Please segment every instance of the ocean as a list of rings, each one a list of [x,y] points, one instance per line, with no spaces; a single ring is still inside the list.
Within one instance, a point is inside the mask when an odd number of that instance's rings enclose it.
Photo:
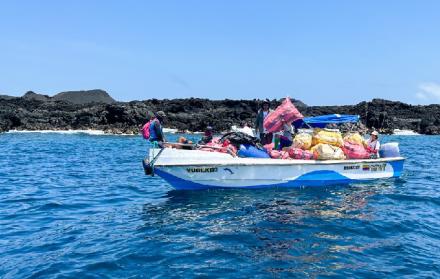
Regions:
[[[0,278],[247,278],[364,278],[368,277],[381,278],[413,277],[436,278],[440,277],[440,153],[437,147],[440,137],[432,136],[383,136],[382,142],[399,141],[402,154],[407,158],[401,179],[317,188],[287,189],[175,191],[159,177],[148,177],[144,175],[141,162],[146,150],[146,142],[139,136],[90,135],[83,133],[6,133],[0,136]]]

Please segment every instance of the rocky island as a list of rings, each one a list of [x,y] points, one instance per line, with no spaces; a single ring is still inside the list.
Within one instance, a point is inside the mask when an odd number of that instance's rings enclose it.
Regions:
[[[173,128],[183,131],[202,131],[207,125],[211,125],[218,131],[228,131],[232,125],[236,125],[244,121],[254,123],[256,113],[262,101],[258,100],[213,100],[194,98],[164,100],[152,99],[141,101],[121,102],[115,101],[105,90],[90,90],[86,91],[74,91],[62,92],[51,97],[29,91],[21,97],[14,97],[0,94],[0,132],[12,130],[83,130],[87,129],[102,130],[107,133],[122,134],[137,134],[141,126],[148,120],[147,115],[152,112],[162,110],[166,112],[168,116],[166,127]],[[361,116],[361,125],[369,129],[377,129],[384,133],[392,133],[393,129],[412,130],[418,133],[431,135],[440,134],[440,105],[412,105],[399,102],[376,99],[354,105],[332,106],[309,106],[297,100],[293,102],[305,116],[312,116],[337,113],[342,114],[356,114]],[[281,100],[271,100],[271,106],[276,107]]]

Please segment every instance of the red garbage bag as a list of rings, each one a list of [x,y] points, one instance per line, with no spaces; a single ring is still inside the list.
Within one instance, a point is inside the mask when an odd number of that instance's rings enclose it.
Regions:
[[[288,152],[290,157],[294,159],[306,160],[310,160],[314,159],[314,153],[310,151],[292,147],[293,148],[289,148]]]
[[[348,141],[344,141],[344,146],[343,144],[342,149],[344,153],[348,159],[365,159],[370,158],[370,152],[368,152],[362,144],[360,144]]]
[[[289,158],[289,153],[285,151],[272,150],[269,154],[271,158],[276,159],[289,159],[290,157]]]
[[[281,119],[284,119],[287,123],[291,123],[299,119],[303,119],[303,116],[293,104],[290,100],[290,98],[286,98],[281,105],[276,108],[276,110],[269,114],[264,120],[263,124],[265,129],[269,132],[278,132],[282,130],[283,125]]]

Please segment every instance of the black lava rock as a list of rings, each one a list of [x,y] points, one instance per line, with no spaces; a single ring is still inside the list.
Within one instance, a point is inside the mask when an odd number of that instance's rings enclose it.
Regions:
[[[141,126],[147,122],[152,112],[162,110],[168,115],[164,127],[175,128],[181,131],[203,131],[208,125],[213,126],[216,131],[220,132],[229,130],[231,126],[246,122],[254,126],[256,114],[263,100],[213,100],[194,98],[184,99],[162,100],[152,99],[143,101],[121,102],[116,102],[104,91],[93,91],[69,92],[61,93],[52,97],[35,93],[30,91],[22,97],[8,98],[0,98],[0,132],[13,129],[24,130],[37,130],[48,129],[55,130],[78,129],[96,129],[118,134],[122,133],[137,134]],[[371,129],[376,129],[384,133],[390,133],[395,129],[409,129],[424,134],[440,134],[440,105],[415,106],[402,103],[378,99],[374,99],[370,102],[363,102],[356,105],[334,106],[308,106],[294,99],[295,106],[306,116],[313,116],[336,113],[361,115],[361,125],[345,125],[343,130],[358,129],[362,130]],[[270,100],[271,107],[275,107],[280,104],[281,100]]]

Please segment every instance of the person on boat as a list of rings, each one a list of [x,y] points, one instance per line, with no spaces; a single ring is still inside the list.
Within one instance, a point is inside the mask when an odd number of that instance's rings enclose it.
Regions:
[[[184,137],[180,137],[178,140],[178,144],[174,146],[175,148],[179,149],[192,150],[194,149],[194,145],[193,141],[189,140]]]
[[[213,137],[213,128],[211,126],[207,126],[206,131],[205,129],[204,135],[200,141],[197,143],[201,145],[206,145],[208,143],[212,141]]]
[[[373,131],[370,136],[370,137],[367,141],[367,145],[366,149],[371,153],[372,153],[373,157],[376,157],[376,159],[379,155],[380,143],[378,139],[379,134],[377,131]]]
[[[283,128],[282,133],[279,137],[279,145],[278,149],[281,150],[286,147],[290,147],[291,146],[293,142],[293,138],[294,130],[291,124],[291,123],[286,122],[284,119],[280,119],[283,124]]]
[[[272,143],[273,138],[273,134],[269,132],[265,129],[263,124],[265,119],[272,111],[270,108],[270,104],[268,100],[265,100],[262,105],[262,107],[258,112],[255,125],[256,129],[256,134],[259,135],[260,139],[262,145],[264,145]]]
[[[155,142],[162,148],[164,147],[164,143],[166,140],[163,131],[163,127],[162,125],[165,120],[166,116],[166,115],[163,111],[159,111],[154,114],[155,115],[155,119],[151,122],[149,129],[150,129],[150,139],[149,137],[150,142]]]

